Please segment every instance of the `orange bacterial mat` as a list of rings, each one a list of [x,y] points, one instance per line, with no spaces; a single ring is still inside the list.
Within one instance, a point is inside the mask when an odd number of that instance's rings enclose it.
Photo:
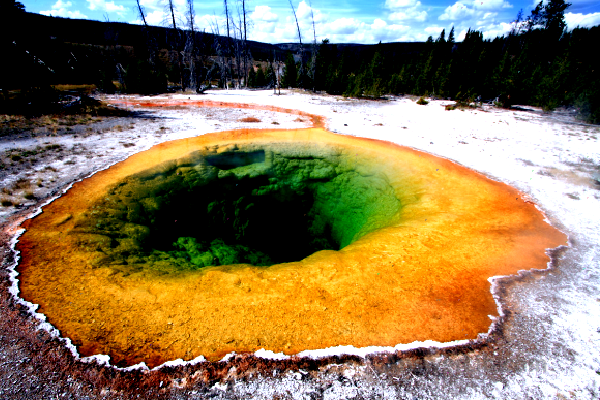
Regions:
[[[262,348],[287,354],[339,345],[386,346],[428,340],[443,342],[473,338],[490,328],[490,315],[497,315],[488,277],[515,274],[519,269],[546,268],[549,258],[545,250],[566,244],[566,236],[546,223],[541,212],[513,188],[450,161],[390,143],[332,134],[321,128],[290,130],[227,132],[162,143],[73,185],[63,196],[44,207],[42,213],[22,224],[26,229],[17,246],[22,258],[18,269],[22,298],[40,305],[39,311],[76,345],[81,355],[108,354],[116,365],[126,366],[144,362],[151,367],[176,358],[191,360],[201,355],[216,361],[229,352],[252,352]],[[300,260],[284,259],[301,247]]]

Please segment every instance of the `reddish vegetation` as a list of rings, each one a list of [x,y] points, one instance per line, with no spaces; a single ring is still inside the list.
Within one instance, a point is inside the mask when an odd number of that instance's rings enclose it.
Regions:
[[[195,101],[175,100],[158,100],[136,101],[135,103],[121,100],[108,101],[108,103],[118,105],[131,106],[133,105],[145,107],[157,107],[161,108],[172,107],[195,107],[218,108],[228,108],[241,109],[262,110],[271,111],[307,117],[311,119],[312,127],[323,127],[323,117],[297,110],[289,109],[273,106],[253,104],[235,103],[219,102],[208,100]]]
[[[245,117],[240,119],[239,122],[256,123],[261,122],[261,120],[257,118],[253,117]]]

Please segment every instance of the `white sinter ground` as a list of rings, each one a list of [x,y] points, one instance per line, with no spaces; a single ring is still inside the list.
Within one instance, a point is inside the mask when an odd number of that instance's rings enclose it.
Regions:
[[[543,114],[538,110],[504,110],[486,106],[475,110],[445,110],[444,106],[453,102],[433,101],[424,107],[407,98],[383,102],[371,102],[287,91],[278,96],[269,91],[209,91],[203,95],[170,95],[153,99],[209,100],[271,105],[324,116],[327,128],[336,133],[390,141],[445,157],[517,188],[532,199],[554,225],[569,235],[571,248],[562,254],[557,268],[510,288],[505,300],[513,315],[512,322],[505,327],[503,340],[494,352],[475,352],[467,355],[427,357],[418,369],[389,366],[387,373],[376,372],[370,365],[329,365],[318,373],[290,372],[258,377],[245,381],[221,382],[212,389],[219,398],[236,398],[249,396],[253,398],[336,399],[359,398],[422,399],[477,399],[492,398],[511,399],[600,398],[600,186],[593,178],[600,168],[600,127],[583,124],[559,113]],[[0,141],[0,150],[61,144],[68,154],[45,158],[36,168],[1,177],[0,187],[11,187],[20,178],[48,182],[34,192],[39,199],[75,180],[108,166],[159,142],[244,127],[261,128],[299,128],[310,124],[308,118],[265,111],[220,109],[148,110],[148,116],[108,132]],[[14,214],[13,208],[0,207],[0,219],[4,220]],[[261,123],[239,123],[244,116],[259,118]],[[331,349],[312,355],[338,353],[339,349]],[[266,351],[263,356],[279,357]],[[24,201],[26,207],[36,201]],[[133,109],[136,98],[130,98]]]

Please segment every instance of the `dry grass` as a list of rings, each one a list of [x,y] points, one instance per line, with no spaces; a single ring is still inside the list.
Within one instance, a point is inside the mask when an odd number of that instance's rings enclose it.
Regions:
[[[90,84],[92,85],[73,85],[67,84],[65,85],[52,85],[53,89],[60,91],[77,91],[82,92],[89,93],[93,92],[96,88],[96,85]]]
[[[420,105],[427,105],[429,102],[425,100],[424,96],[421,96],[417,102],[416,103]]]
[[[31,183],[29,179],[21,178],[15,182],[14,187],[16,189],[26,189],[30,187],[31,185]]]
[[[239,122],[256,123],[261,122],[261,120],[257,118],[253,117],[245,117],[238,120]]]
[[[0,204],[5,207],[9,207],[13,205],[14,204],[10,199],[6,198],[1,198],[0,200]]]

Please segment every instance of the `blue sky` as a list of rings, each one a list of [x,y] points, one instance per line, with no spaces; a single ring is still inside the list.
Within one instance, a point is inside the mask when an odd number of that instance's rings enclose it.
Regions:
[[[457,1],[423,0],[293,0],[304,41],[312,41],[313,35],[311,13],[314,17],[317,41],[327,38],[334,43],[369,43],[403,41],[425,41],[429,36],[438,37],[442,29],[446,29],[446,35],[454,25],[457,40],[461,40],[468,28],[481,30],[487,39],[502,35],[510,30],[510,25],[521,8],[526,16],[536,4],[535,0],[461,0]],[[140,23],[136,13],[136,0],[20,0],[29,12],[73,18]],[[247,0],[246,7],[251,24],[248,39],[272,43],[297,42],[297,32],[288,0]],[[572,6],[566,11],[565,18],[569,27],[600,25],[600,0],[571,0]],[[214,31],[216,26],[224,33],[223,0],[194,1],[196,24],[207,31]],[[164,0],[140,0],[152,25],[163,25],[165,20]],[[186,0],[173,0],[180,11],[180,25],[185,25],[184,13]],[[227,0],[235,15],[240,0]]]

